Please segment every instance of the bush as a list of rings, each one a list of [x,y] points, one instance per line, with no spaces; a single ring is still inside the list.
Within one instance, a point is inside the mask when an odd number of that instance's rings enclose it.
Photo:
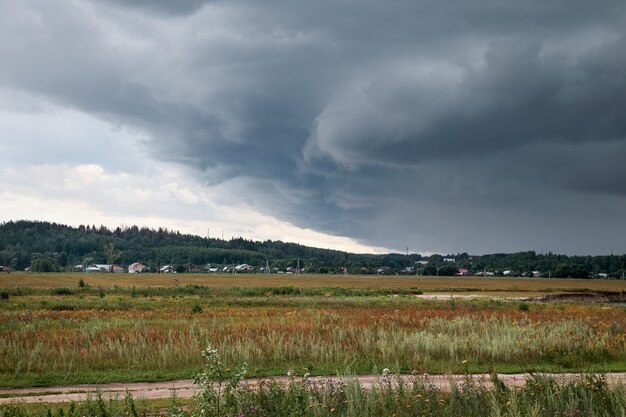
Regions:
[[[8,300],[9,298],[9,293],[6,291],[1,291],[0,294],[0,299],[4,300]]]
[[[196,302],[192,304],[191,309],[192,313],[200,313],[203,311],[202,306],[198,303]]]
[[[73,311],[76,309],[75,306],[67,304],[55,304],[57,305],[52,305],[49,309],[53,311]]]
[[[52,296],[53,295],[73,295],[74,293],[74,291],[72,289],[64,287],[57,287],[59,288],[55,288],[51,289]]]
[[[78,285],[81,288],[83,288],[87,286],[84,280],[82,279],[80,279]]]
[[[239,367],[228,368],[222,362],[218,350],[208,346],[202,353],[204,360],[203,371],[194,377],[194,383],[203,391],[199,395],[200,402],[199,407],[200,415],[207,417],[212,416],[219,417],[236,412],[239,392],[242,387],[241,383],[247,372],[246,367],[246,363]]]

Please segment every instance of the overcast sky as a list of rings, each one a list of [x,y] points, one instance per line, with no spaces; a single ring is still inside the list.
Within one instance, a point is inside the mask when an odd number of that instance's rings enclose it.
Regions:
[[[574,254],[626,253],[626,3],[622,0],[389,0],[243,1],[159,0],[0,0],[0,220],[35,219],[71,224],[162,226],[201,235],[283,240],[360,252],[398,251],[477,254],[529,250]]]

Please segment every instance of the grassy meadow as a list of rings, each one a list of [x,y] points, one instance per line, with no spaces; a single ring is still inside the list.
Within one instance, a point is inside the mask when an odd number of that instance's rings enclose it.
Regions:
[[[501,278],[458,277],[409,276],[339,275],[233,274],[95,274],[70,273],[18,273],[0,274],[0,288],[38,288],[73,287],[81,279],[93,286],[108,288],[115,287],[175,287],[189,285],[212,287],[272,287],[291,286],[301,288],[341,288],[382,290],[419,289],[425,292],[510,293],[525,295],[548,294],[558,292],[604,291],[621,292],[626,291],[626,281],[598,279]]]
[[[512,372],[538,370],[563,371],[589,371],[626,370],[626,308],[601,304],[545,303],[485,298],[432,300],[415,297],[422,292],[439,291],[459,293],[521,295],[527,294],[596,291],[623,291],[626,287],[622,281],[473,278],[262,276],[145,275],[25,274],[17,273],[0,276],[0,327],[0,387],[43,386],[72,383],[161,380],[192,377],[203,365],[199,352],[209,344],[219,349],[226,364],[247,362],[250,375],[284,375],[290,368],[301,374],[371,373],[388,367],[396,372]]]

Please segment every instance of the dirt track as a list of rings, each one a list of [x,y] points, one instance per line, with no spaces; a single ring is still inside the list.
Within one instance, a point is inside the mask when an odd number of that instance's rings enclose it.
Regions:
[[[49,403],[79,401],[86,399],[88,395],[92,395],[99,390],[104,398],[124,397],[126,391],[130,392],[134,398],[153,399],[169,398],[175,393],[178,398],[189,398],[195,394],[196,390],[191,380],[177,380],[173,381],[148,383],[132,383],[92,384],[38,388],[6,389],[0,389],[0,404],[20,402],[25,403],[44,402]],[[452,384],[459,384],[466,380],[467,376],[463,375],[428,375],[417,377],[426,383],[444,391],[449,391]],[[498,378],[507,385],[513,387],[522,387],[531,376],[527,374],[499,374]],[[358,376],[359,383],[367,389],[380,382],[381,377],[377,375]],[[605,374],[609,385],[626,384],[626,373]],[[549,376],[563,382],[570,381],[579,378],[581,374],[540,374],[545,376]],[[485,374],[476,374],[470,376],[475,382],[490,387],[492,386],[490,376]],[[262,381],[272,380],[285,382],[289,380],[285,377],[251,379],[245,380],[253,388]],[[338,377],[313,377],[308,380],[315,383],[331,380],[342,380]],[[408,382],[412,380],[413,376],[403,376],[402,378]]]

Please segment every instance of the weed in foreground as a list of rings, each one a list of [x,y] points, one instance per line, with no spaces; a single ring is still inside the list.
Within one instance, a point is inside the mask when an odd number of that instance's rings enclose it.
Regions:
[[[538,417],[611,416],[623,416],[626,411],[626,397],[623,385],[611,389],[602,375],[586,375],[573,382],[562,384],[551,378],[534,377],[522,389],[510,388],[493,376],[491,388],[468,377],[459,386],[452,384],[451,392],[445,392],[429,384],[426,377],[414,377],[408,382],[385,368],[379,381],[370,389],[364,389],[355,378],[342,381],[330,380],[319,382],[312,382],[307,375],[297,379],[293,370],[288,371],[288,381],[272,381],[264,382],[253,388],[244,381],[245,366],[230,369],[223,364],[216,349],[209,347],[203,352],[205,363],[204,371],[197,376],[195,381],[202,390],[195,405],[187,411],[177,410],[190,417],[235,416],[239,417],[266,416],[280,417],[303,416],[378,416],[497,417],[532,416]]]

